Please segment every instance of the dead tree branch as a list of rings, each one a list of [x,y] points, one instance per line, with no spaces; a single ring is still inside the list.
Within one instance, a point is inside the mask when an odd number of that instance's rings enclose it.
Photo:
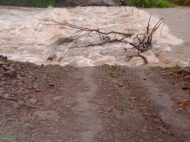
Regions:
[[[139,54],[142,53],[148,50],[151,50],[153,46],[152,43],[153,34],[157,31],[160,26],[163,25],[164,19],[162,18],[159,20],[153,28],[154,29],[150,30],[150,23],[151,15],[150,15],[147,26],[146,31],[141,39],[137,33],[136,37],[138,40],[138,44],[136,43],[132,43],[127,41],[126,39],[134,35],[130,33],[117,32],[117,31],[104,32],[97,28],[97,29],[86,28],[84,27],[79,26],[66,22],[63,23],[55,21],[49,20],[40,19],[39,18],[40,22],[37,26],[34,32],[42,25],[38,32],[40,32],[44,26],[45,25],[61,25],[69,27],[78,30],[68,38],[73,39],[71,40],[81,38],[87,36],[92,37],[95,35],[99,37],[100,42],[93,42],[89,44],[82,46],[79,47],[83,47],[98,46],[103,45],[109,43],[114,43],[119,42],[129,44],[133,47],[129,49],[124,48],[125,51],[128,52],[134,50],[138,51],[138,55],[134,55],[130,56],[130,58],[135,57],[140,57],[144,60],[145,64],[148,63],[148,60],[143,56]],[[115,36],[112,40],[110,35],[114,35],[112,34],[120,35],[120,39]],[[73,47],[71,48],[77,48],[77,46]]]

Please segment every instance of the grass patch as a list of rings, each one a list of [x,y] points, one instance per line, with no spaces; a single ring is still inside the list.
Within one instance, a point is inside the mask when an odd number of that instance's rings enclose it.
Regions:
[[[118,104],[114,107],[118,110],[123,111],[132,110],[132,107],[130,106],[122,105]]]
[[[158,0],[156,6],[157,7],[161,8],[165,8],[174,7],[172,6],[174,5],[169,2],[165,0]]]
[[[108,73],[107,74],[112,77],[117,78],[119,78],[121,75],[121,71],[118,69],[111,69],[113,70],[108,70]]]
[[[0,142],[17,142],[18,138],[22,136],[17,134],[16,133],[12,131],[8,133],[4,135],[6,136],[0,136]]]
[[[48,64],[50,65],[46,65],[51,68],[55,68],[59,67],[59,64]]]
[[[171,72],[175,72],[179,69],[181,68],[177,63],[176,66],[172,67],[165,68],[166,71]]]
[[[126,0],[125,2],[127,6],[134,6],[139,7],[152,8],[150,7],[164,8],[173,7],[173,5],[170,1],[166,0]],[[120,0],[113,0],[116,2],[120,2]]]
[[[161,68],[158,66],[154,66],[156,67],[150,66],[148,68],[153,70],[156,69]]]
[[[54,79],[52,77],[48,77],[44,80],[48,83],[52,83]]]

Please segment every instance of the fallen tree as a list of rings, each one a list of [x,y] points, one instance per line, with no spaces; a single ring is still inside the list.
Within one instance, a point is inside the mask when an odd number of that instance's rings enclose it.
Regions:
[[[150,23],[151,15],[150,15],[147,26],[146,31],[143,36],[143,38],[139,38],[139,36],[140,35],[136,34],[136,38],[138,39],[138,43],[134,43],[127,41],[127,37],[128,38],[134,35],[135,34],[119,32],[115,31],[106,32],[102,31],[99,28],[95,29],[83,27],[66,22],[62,23],[60,22],[49,20],[39,19],[40,21],[36,28],[34,32],[35,33],[37,29],[39,29],[39,33],[45,25],[63,25],[71,28],[76,29],[76,32],[67,38],[62,39],[57,41],[56,43],[59,44],[63,43],[62,44],[66,41],[71,41],[71,42],[76,39],[80,39],[82,37],[89,36],[87,37],[92,37],[94,36],[99,37],[99,41],[92,42],[79,47],[79,46],[70,47],[73,48],[87,47],[94,46],[98,46],[103,45],[109,43],[114,43],[119,42],[127,44],[130,44],[132,47],[128,49],[126,48],[122,48],[127,52],[134,51],[134,49],[138,53],[128,56],[130,59],[134,57],[140,57],[144,60],[145,64],[148,64],[148,60],[142,55],[140,54],[142,53],[152,49],[153,48],[152,41],[153,35],[162,24],[163,26],[164,20],[162,17],[159,21],[158,21],[154,27],[150,31]],[[110,36],[114,34],[115,34],[115,37],[110,38],[112,37]],[[117,38],[116,34],[120,36],[120,38]],[[40,25],[42,25],[40,29],[39,28]]]

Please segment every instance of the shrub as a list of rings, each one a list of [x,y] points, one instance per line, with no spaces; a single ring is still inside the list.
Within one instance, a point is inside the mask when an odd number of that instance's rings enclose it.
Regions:
[[[148,8],[152,7],[156,7],[163,8],[172,7],[172,4],[170,3],[166,0],[128,0],[126,1],[127,5],[131,6],[144,7]]]
[[[171,2],[182,5],[190,5],[190,0],[170,0]]]
[[[5,5],[20,6],[35,7],[48,7],[50,5],[54,6],[58,6],[62,0],[0,0],[0,5]]]
[[[166,8],[174,6],[173,5],[165,0],[158,0],[157,5],[156,3],[156,7],[162,8]]]

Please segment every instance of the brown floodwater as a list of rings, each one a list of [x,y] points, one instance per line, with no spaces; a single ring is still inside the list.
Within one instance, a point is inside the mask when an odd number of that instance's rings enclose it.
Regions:
[[[48,20],[63,23],[68,22],[80,26],[95,29],[99,29],[105,32],[115,31],[127,33],[130,33],[134,36],[124,39],[130,42],[137,43],[136,34],[143,35],[146,31],[147,23],[151,12],[152,16],[150,22],[150,28],[153,28],[159,19],[159,18],[163,17],[166,22],[160,35],[161,28],[153,35],[153,50],[141,54],[146,57],[150,65],[172,66],[178,63],[182,66],[188,66],[190,61],[189,59],[190,51],[190,28],[187,27],[190,22],[190,8],[186,7],[182,7],[165,9],[138,9],[131,7],[123,8],[125,7],[87,7],[65,8],[28,8],[0,6],[0,53],[5,55],[14,60],[32,62],[38,64],[57,64],[64,65],[71,64],[77,66],[93,66],[105,64],[135,66],[143,65],[144,61],[138,57],[134,57],[129,61],[126,57],[126,53],[122,48],[131,48],[130,44],[118,43],[111,43],[95,46],[83,47],[81,46],[97,42],[101,42],[99,36],[94,33],[93,36],[86,36],[76,39],[72,42],[59,45],[54,43],[59,39],[66,38],[75,33],[78,30],[61,25],[43,25],[44,20]],[[116,34],[111,34],[110,39],[119,38],[120,40],[121,36]],[[46,60],[49,56],[53,57],[53,61]],[[77,46],[79,48],[72,48]],[[47,24],[52,24],[51,22]]]
[[[164,57],[171,60],[172,59],[177,61],[175,62],[182,61],[186,61],[185,65],[189,64],[190,60],[190,7],[177,7],[175,8],[171,8],[161,9],[157,8],[149,9],[143,9],[146,11],[151,14],[155,17],[160,18],[164,18],[164,20],[165,24],[169,27],[170,31],[170,33],[177,37],[178,38],[183,40],[184,41],[183,44],[172,46],[171,44],[171,48],[172,50],[164,55]]]

